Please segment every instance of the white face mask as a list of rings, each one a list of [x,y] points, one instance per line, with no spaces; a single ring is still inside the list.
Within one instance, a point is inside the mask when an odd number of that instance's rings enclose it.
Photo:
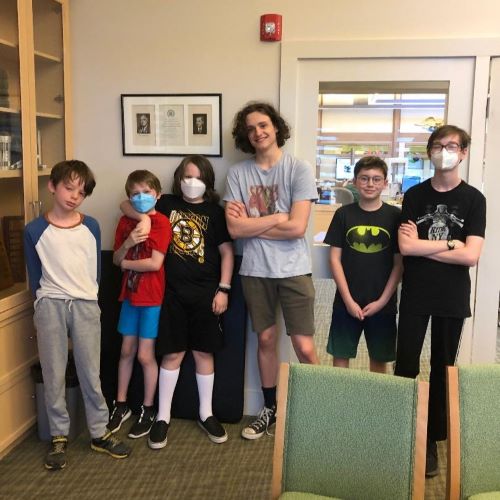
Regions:
[[[454,152],[455,153],[449,153],[444,147],[441,152],[437,153],[431,155],[431,160],[433,164],[437,170],[448,170],[452,169],[457,166],[459,162],[458,153]]]
[[[187,178],[181,180],[181,188],[182,192],[186,198],[191,199],[196,199],[201,197],[204,195],[206,188],[205,184],[199,179],[195,178]]]

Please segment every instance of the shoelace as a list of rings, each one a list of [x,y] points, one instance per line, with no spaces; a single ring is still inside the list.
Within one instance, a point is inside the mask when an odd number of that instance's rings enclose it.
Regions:
[[[112,434],[110,433],[109,432],[107,436],[104,436],[103,440],[109,443],[113,446],[117,445],[120,443],[119,439]]]
[[[56,441],[54,442],[53,443],[53,448],[51,452],[49,453],[53,454],[65,453],[66,442],[64,441]]]
[[[273,415],[273,409],[265,407],[264,407],[260,414],[258,418],[250,427],[257,431],[259,430],[259,428],[262,424],[265,425],[265,430],[267,435],[271,436],[274,434],[269,433],[268,428],[270,419]]]

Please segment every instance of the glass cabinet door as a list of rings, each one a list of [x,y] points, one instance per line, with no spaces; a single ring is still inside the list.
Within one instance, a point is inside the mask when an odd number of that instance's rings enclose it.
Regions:
[[[20,42],[18,16],[18,2],[14,0],[2,0],[2,11],[0,17],[0,225],[0,300],[26,288],[26,280],[22,241],[22,234],[25,218],[25,190],[32,180],[23,178],[23,144],[27,138],[23,138],[22,129],[21,69],[23,63],[20,56]]]
[[[36,159],[38,178],[38,204],[43,212],[50,207],[50,199],[47,187],[47,183],[51,168],[57,163],[65,159],[65,115],[64,92],[64,62],[63,39],[63,6],[60,1],[52,0],[32,0],[35,80],[36,122]]]

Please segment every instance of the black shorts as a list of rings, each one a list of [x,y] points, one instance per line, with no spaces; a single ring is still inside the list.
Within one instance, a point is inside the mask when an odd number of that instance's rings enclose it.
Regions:
[[[209,295],[185,297],[167,290],[165,296],[161,310],[156,347],[156,352],[158,356],[190,350],[212,353],[219,351],[224,347],[224,341],[221,317],[216,315],[212,311],[213,296]]]

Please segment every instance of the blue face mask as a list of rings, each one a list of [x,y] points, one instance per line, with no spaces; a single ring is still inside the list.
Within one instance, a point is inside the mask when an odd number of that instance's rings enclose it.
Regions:
[[[138,193],[130,198],[130,202],[135,210],[140,213],[146,213],[150,211],[155,205],[157,200],[155,196],[147,193]]]

